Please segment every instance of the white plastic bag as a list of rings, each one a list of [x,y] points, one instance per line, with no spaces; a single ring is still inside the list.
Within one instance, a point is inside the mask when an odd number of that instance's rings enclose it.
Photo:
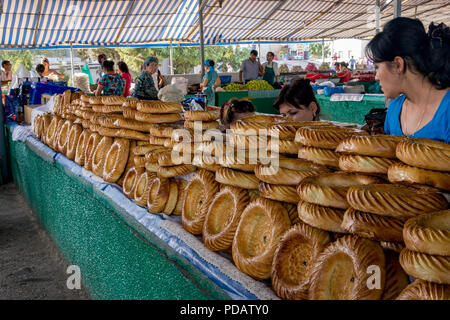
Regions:
[[[13,89],[14,89],[18,88],[20,83],[19,80],[20,79],[27,78],[31,78],[32,76],[30,72],[24,65],[20,64],[13,76],[10,88]]]
[[[188,94],[187,93],[188,81],[189,80],[183,77],[173,77],[171,81],[171,84],[176,86],[182,93],[184,95]]]
[[[167,85],[159,90],[158,94],[158,98],[162,101],[167,102],[180,102],[184,100],[184,95],[180,89],[175,85]]]

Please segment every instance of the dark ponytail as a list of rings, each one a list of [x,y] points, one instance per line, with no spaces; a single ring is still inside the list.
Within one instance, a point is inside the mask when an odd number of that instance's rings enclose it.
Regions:
[[[233,98],[223,103],[220,109],[220,120],[222,124],[227,126],[236,119],[236,113],[244,113],[255,112],[256,109],[252,102],[246,99],[239,99]]]
[[[432,84],[440,89],[444,89],[450,86],[450,29],[443,23],[436,26],[432,23],[427,34],[421,20],[402,17],[398,17],[388,22],[384,27],[382,32],[377,34],[369,43],[366,48],[366,56],[375,63],[390,62],[397,56],[402,57],[405,61],[405,69],[409,68],[414,72],[418,72],[423,75],[428,77]]]

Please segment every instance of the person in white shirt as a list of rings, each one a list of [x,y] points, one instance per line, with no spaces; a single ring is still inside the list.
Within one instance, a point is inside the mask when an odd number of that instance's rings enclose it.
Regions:
[[[273,61],[274,57],[274,53],[272,52],[268,52],[266,56],[267,60],[267,62],[263,63],[262,66],[264,73],[263,80],[266,80],[269,84],[273,85],[276,82],[278,82],[279,71],[278,70],[278,65],[277,63]]]
[[[1,80],[1,84],[2,86],[7,85],[12,81],[12,66],[10,62],[11,61],[5,60],[3,61],[2,61]]]

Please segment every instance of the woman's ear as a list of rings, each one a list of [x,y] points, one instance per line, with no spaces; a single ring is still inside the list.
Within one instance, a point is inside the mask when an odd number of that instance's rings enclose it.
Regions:
[[[403,73],[404,72],[406,67],[405,63],[406,63],[404,59],[402,57],[398,56],[396,56],[393,61],[394,71],[395,72],[399,74]]]
[[[314,115],[316,115],[318,108],[316,102],[312,101],[309,105],[310,106],[308,106],[311,111],[312,111]]]

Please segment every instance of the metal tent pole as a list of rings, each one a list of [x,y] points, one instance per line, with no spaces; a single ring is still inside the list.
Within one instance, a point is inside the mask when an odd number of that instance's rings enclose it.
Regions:
[[[200,39],[201,59],[201,73],[202,79],[205,74],[205,71],[203,65],[205,60],[204,51],[204,43],[203,24],[203,17],[202,0],[199,0],[199,24],[200,30],[199,28],[200,34]]]
[[[170,41],[170,73],[171,75],[175,74],[173,72],[173,52],[172,41]]]
[[[401,0],[393,0],[394,12],[393,17],[396,18],[401,16]]]
[[[324,38],[322,38],[322,64],[324,61],[324,57],[325,59],[324,54]]]
[[[71,71],[72,87],[74,84],[74,73],[73,52],[72,41],[70,44],[70,49],[71,65]]]
[[[375,7],[376,13],[376,33],[379,33],[381,31],[380,28],[381,20],[380,22],[381,17],[381,13],[380,0],[376,0],[376,9]]]

